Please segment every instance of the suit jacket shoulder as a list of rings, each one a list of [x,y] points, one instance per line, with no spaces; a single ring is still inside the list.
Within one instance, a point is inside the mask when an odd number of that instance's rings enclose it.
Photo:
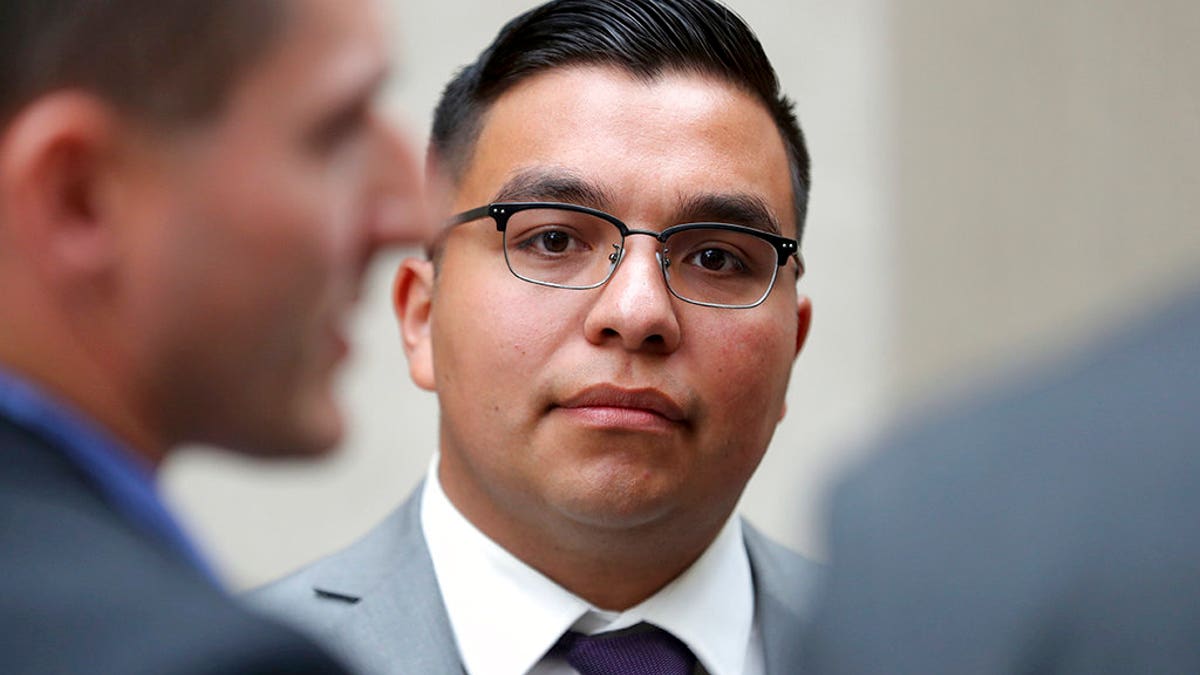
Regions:
[[[305,632],[363,673],[461,673],[462,666],[420,524],[420,487],[404,503],[358,542],[293,574],[248,594],[248,600],[254,607]]]
[[[964,404],[947,415],[895,437],[835,490],[831,527],[832,569],[815,622],[810,652],[820,672],[971,673],[1028,672],[1197,672],[1200,665],[1200,538],[1195,535],[1196,514],[1200,512],[1200,351],[1200,295],[1199,291],[1152,322],[1121,333],[1105,344],[1032,380],[1019,381]]]
[[[814,591],[818,584],[821,569],[819,565],[769,539],[753,526],[743,519],[744,538],[754,580],[756,613],[763,639],[766,673],[780,675],[800,672],[800,641],[796,638],[806,630],[811,613]]]
[[[253,592],[249,597],[254,605],[310,634],[348,662],[368,673],[460,672],[462,666],[420,525],[420,488],[403,505],[358,542],[283,579]],[[763,635],[768,673],[786,674],[794,673],[799,651],[796,638],[807,620],[809,600],[818,575],[816,565],[765,537],[752,526],[744,522],[744,535],[755,584],[757,616]]]
[[[117,515],[84,478],[53,446],[0,418],[0,546],[0,673],[70,673],[74,672],[168,674],[297,672],[302,673],[339,673],[343,670],[297,634],[245,612],[172,551],[148,538]]]

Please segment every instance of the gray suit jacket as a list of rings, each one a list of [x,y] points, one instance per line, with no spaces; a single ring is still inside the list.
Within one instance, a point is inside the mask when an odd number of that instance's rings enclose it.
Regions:
[[[311,635],[351,664],[370,674],[398,673],[417,674],[461,673],[463,669],[420,525],[420,487],[408,500],[362,539],[346,549],[250,594],[251,604]],[[805,624],[818,566],[768,539],[747,523],[742,523],[755,586],[757,617],[764,641],[766,671],[771,675],[793,675],[798,672],[799,647],[797,638]]]
[[[1200,294],[1199,290],[1152,323],[1120,335],[1105,346],[1034,380],[1017,384],[895,439],[837,490],[833,509],[831,570],[806,652],[813,673],[1200,673]]]

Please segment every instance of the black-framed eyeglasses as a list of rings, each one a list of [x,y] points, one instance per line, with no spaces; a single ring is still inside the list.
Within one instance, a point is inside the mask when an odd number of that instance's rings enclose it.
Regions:
[[[550,202],[503,202],[489,204],[452,216],[446,225],[455,226],[491,216],[503,238],[505,260],[512,274],[526,282],[557,288],[582,290],[600,287],[611,278],[625,255],[625,238],[631,235],[647,235],[661,243],[657,257],[669,291],[683,301],[709,307],[741,309],[760,305],[772,290],[780,268],[794,259],[797,265],[797,279],[805,272],[797,241],[752,227],[722,223],[690,223],[671,226],[659,232],[630,228],[614,216],[585,206]]]

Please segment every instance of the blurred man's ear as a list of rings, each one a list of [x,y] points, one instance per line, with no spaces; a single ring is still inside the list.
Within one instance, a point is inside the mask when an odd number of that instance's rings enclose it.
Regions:
[[[38,275],[56,285],[105,274],[118,258],[116,237],[107,208],[120,125],[114,109],[90,95],[73,92],[63,92],[44,96],[21,110],[4,131],[0,145],[0,216],[5,237]]]
[[[430,391],[435,390],[435,377],[431,339],[431,318],[434,278],[434,263],[428,259],[408,258],[402,262],[395,279],[393,289],[393,304],[399,325],[409,366],[410,376],[416,385]]]

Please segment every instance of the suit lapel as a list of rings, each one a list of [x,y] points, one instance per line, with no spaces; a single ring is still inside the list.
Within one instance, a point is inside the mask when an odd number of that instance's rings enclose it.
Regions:
[[[423,486],[419,486],[402,506],[354,546],[327,561],[313,577],[313,590],[330,598],[339,598],[344,604],[327,625],[332,644],[354,645],[353,652],[343,652],[343,657],[368,673],[459,673],[463,668],[420,524],[420,503]],[[791,675],[800,672],[800,638],[807,622],[810,600],[819,569],[816,565],[775,544],[743,520],[744,538],[754,581],[756,615],[764,646],[764,664],[767,675]]]
[[[339,556],[336,564],[328,566],[327,573],[313,579],[315,592],[345,597],[348,607],[329,628],[334,643],[355,645],[355,653],[345,655],[371,673],[450,673],[463,671],[460,658],[438,586],[420,522],[421,489],[420,485],[402,506],[366,537]]]

